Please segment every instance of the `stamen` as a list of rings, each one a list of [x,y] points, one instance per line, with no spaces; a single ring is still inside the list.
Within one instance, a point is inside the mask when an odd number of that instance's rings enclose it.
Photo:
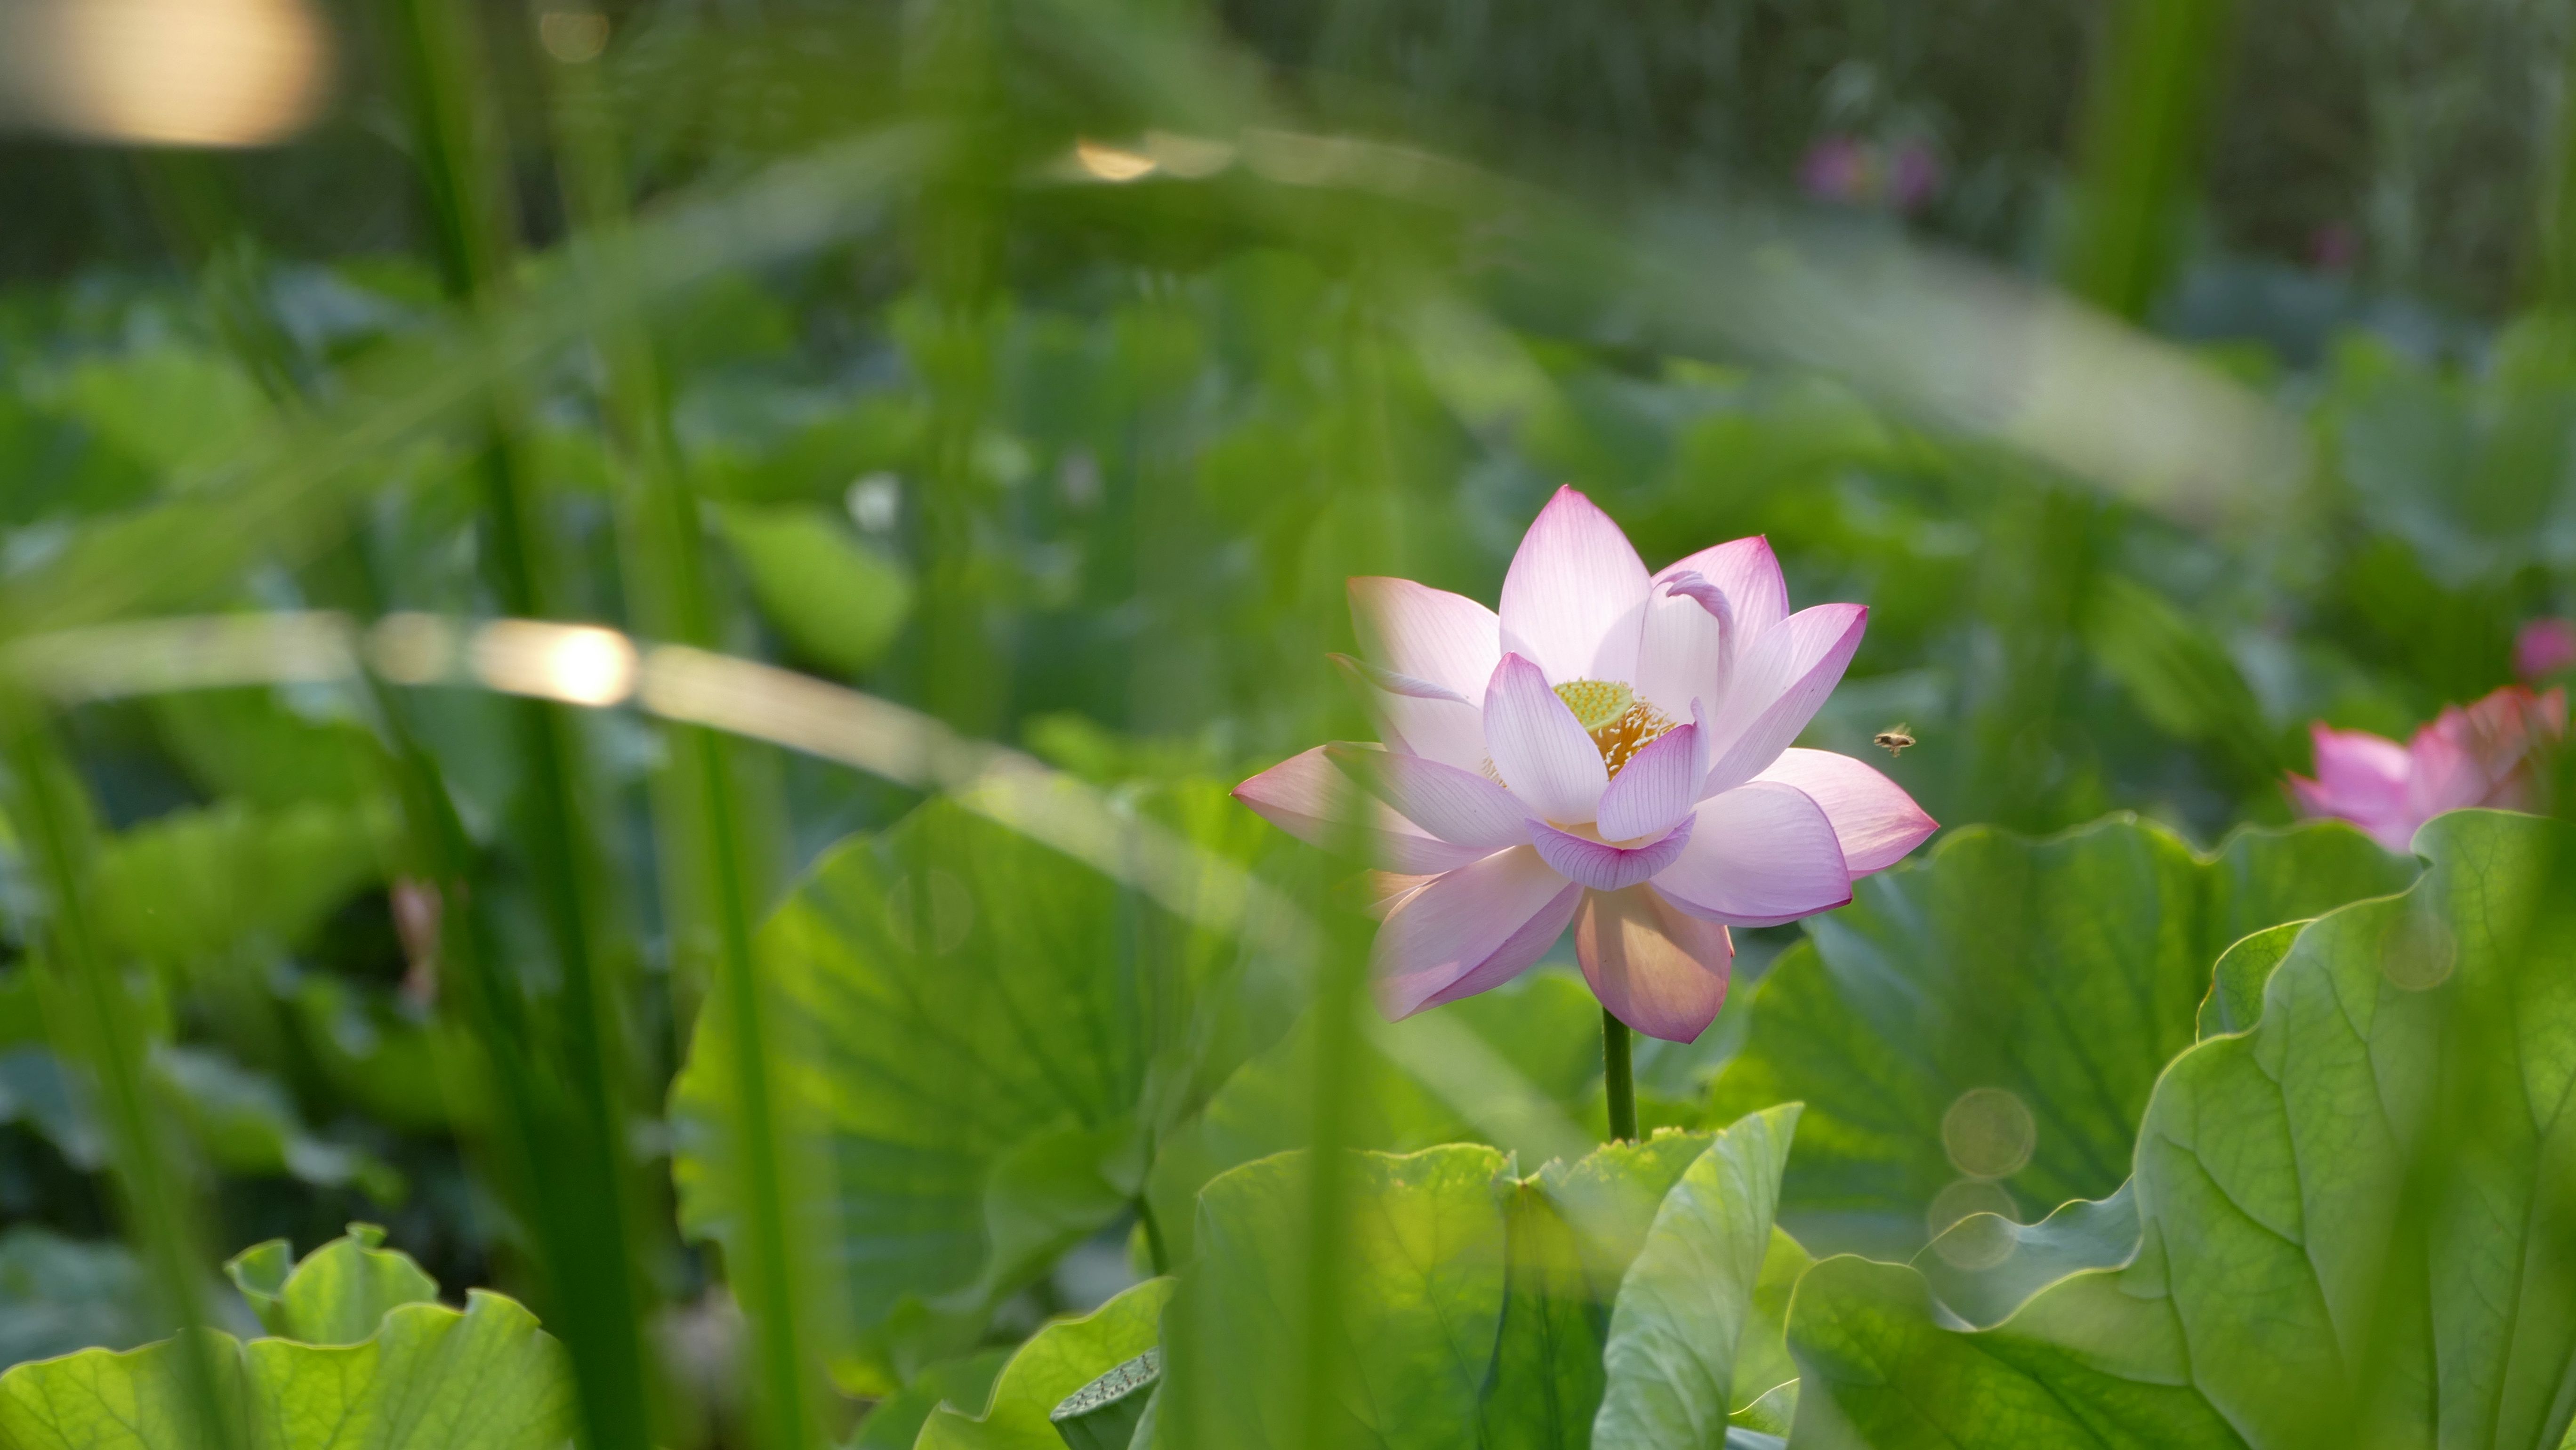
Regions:
[[[1614,777],[1639,750],[1675,727],[1677,722],[1647,702],[1637,699],[1631,686],[1614,682],[1575,680],[1553,687],[1600,749],[1608,774]]]

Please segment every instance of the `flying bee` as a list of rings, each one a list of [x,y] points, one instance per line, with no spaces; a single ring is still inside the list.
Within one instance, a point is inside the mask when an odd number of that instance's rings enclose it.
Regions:
[[[1892,757],[1901,755],[1905,749],[1916,744],[1916,737],[1909,732],[1909,727],[1902,722],[1891,728],[1877,733],[1873,738],[1873,743],[1889,752]]]

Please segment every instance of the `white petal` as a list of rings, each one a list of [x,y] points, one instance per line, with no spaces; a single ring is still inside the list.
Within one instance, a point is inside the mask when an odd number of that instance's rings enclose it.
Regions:
[[[1778,562],[1765,537],[1753,536],[1709,547],[1675,562],[1654,576],[1659,584],[1686,572],[1697,572],[1724,593],[1743,645],[1765,633],[1788,616],[1788,594]]]
[[[1347,656],[1336,655],[1331,657],[1353,683],[1385,743],[1391,749],[1429,758],[1463,769],[1481,772],[1488,757],[1480,705],[1482,686],[1474,697],[1452,698],[1442,686],[1370,668]],[[1422,685],[1438,693],[1425,694],[1413,686]],[[1396,688],[1381,687],[1380,679],[1395,684]]]
[[[1349,579],[1347,589],[1355,630],[1364,653],[1379,666],[1430,682],[1471,700],[1479,698],[1501,652],[1499,622],[1495,613],[1476,601],[1400,578],[1365,576]]]
[[[1371,862],[1400,873],[1434,873],[1452,870],[1482,857],[1482,849],[1441,841],[1352,786],[1319,745],[1241,783],[1232,794],[1266,820],[1309,843],[1331,851],[1360,850]]]
[[[1620,528],[1589,500],[1569,486],[1561,488],[1532,523],[1511,563],[1502,589],[1500,621],[1507,650],[1516,649],[1533,659],[1553,684],[1584,678],[1630,683],[1635,679],[1637,638],[1648,589],[1647,571]]]
[[[1714,796],[1748,780],[1769,766],[1797,737],[1840,680],[1860,642],[1866,624],[1867,608],[1854,604],[1826,604],[1798,612],[1755,641],[1736,659],[1723,702],[1712,711],[1712,767],[1704,793]]]
[[[1659,582],[1644,612],[1634,688],[1640,697],[1675,719],[1687,717],[1692,700],[1722,700],[1740,626],[1731,623],[1731,617],[1711,608],[1707,600],[1676,588],[1676,581]],[[1729,607],[1722,597],[1718,606]]]
[[[1608,841],[1627,841],[1665,834],[1696,805],[1709,763],[1702,732],[1696,724],[1678,726],[1633,754],[1601,795],[1596,820],[1600,835]]]
[[[1403,900],[1386,918],[1372,946],[1372,967],[1381,1008],[1394,1019],[1409,1015],[1488,964],[1509,946],[1528,953],[1522,967],[1537,960],[1553,941],[1553,934],[1531,952],[1523,929],[1576,888],[1546,866],[1533,848],[1525,845],[1494,854],[1443,875]]]
[[[1527,816],[1507,790],[1486,777],[1422,757],[1337,743],[1326,747],[1328,757],[1352,779],[1410,821],[1442,840],[1491,852],[1527,841]]]
[[[1756,779],[1790,785],[1812,798],[1829,818],[1852,876],[1878,871],[1896,863],[1939,827],[1901,787],[1867,763],[1832,752],[1790,748]]]
[[[1789,785],[1765,782],[1746,785],[1700,803],[1690,841],[1672,864],[1653,878],[1653,886],[1668,899],[1697,916],[1744,926],[1776,925],[1846,904],[1852,896],[1851,876],[1829,817],[1813,799]]]
[[[1535,665],[1516,654],[1505,654],[1497,667],[1485,694],[1484,729],[1495,768],[1515,797],[1535,815],[1564,824],[1589,823],[1609,779],[1598,747]]]

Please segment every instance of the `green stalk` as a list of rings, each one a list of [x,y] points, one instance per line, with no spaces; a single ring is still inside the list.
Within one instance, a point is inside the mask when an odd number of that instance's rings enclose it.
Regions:
[[[2070,291],[2131,320],[2143,316],[2177,261],[2184,205],[2197,180],[2230,21],[2230,0],[2120,0],[2093,76],[2083,140],[2076,213],[2060,276]]]
[[[758,896],[734,743],[708,728],[665,724],[669,768],[656,783],[657,839],[669,888],[675,984],[688,957],[701,957],[726,1030],[744,1221],[741,1256],[725,1266],[751,1326],[757,1377],[753,1399],[759,1445],[796,1450],[816,1443],[820,1418],[806,1350],[783,1136],[768,1067],[774,1046],[752,943]],[[686,485],[671,436],[662,373],[649,336],[631,311],[603,306],[608,413],[633,478],[624,508],[632,596],[650,633],[709,650],[721,645],[718,606],[708,583],[696,499]],[[608,97],[589,61],[556,65],[556,121],[571,212],[590,244],[623,231],[630,220]]]
[[[206,1259],[196,1228],[202,1219],[183,1146],[168,1136],[151,1100],[148,1044],[116,966],[97,937],[87,896],[89,822],[76,777],[31,701],[10,701],[5,722],[14,790],[10,811],[50,908],[41,956],[48,1035],[68,1066],[84,1064],[107,1128],[120,1206],[181,1337],[183,1392],[208,1445],[235,1450],[243,1441],[215,1343],[204,1332],[210,1324],[203,1290]]]
[[[528,775],[520,830],[561,982],[549,1003],[522,1003],[523,984],[503,977],[494,956],[476,954],[490,974],[473,988],[488,1018],[522,1017],[538,1048],[532,1063],[495,1063],[503,1090],[524,1095],[513,1102],[528,1217],[550,1294],[553,1323],[573,1362],[585,1442],[594,1450],[642,1450],[654,1440],[642,1328],[646,1310],[636,1178],[624,1150],[631,1109],[625,1084],[621,983],[611,961],[602,884],[583,835],[577,726],[567,710],[531,700],[510,704],[517,752]],[[474,313],[493,307],[507,276],[510,228],[487,118],[475,83],[478,46],[469,9],[432,0],[392,0],[393,22],[442,272],[452,298]],[[504,397],[495,392],[477,471],[483,495],[486,578],[504,612],[533,619],[550,615],[540,505],[512,450],[513,419]]]
[[[1631,1030],[1605,1007],[1602,1011],[1604,1076],[1609,1138],[1614,1141],[1635,1141],[1638,1137],[1633,1074],[1633,1042]]]

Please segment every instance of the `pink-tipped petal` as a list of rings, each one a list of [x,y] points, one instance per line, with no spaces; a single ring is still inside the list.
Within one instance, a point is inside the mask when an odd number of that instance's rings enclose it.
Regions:
[[[1481,858],[1485,851],[1440,840],[1363,794],[1331,762],[1321,745],[1293,757],[1237,786],[1232,795],[1266,820],[1306,842],[1334,852],[1356,848],[1375,864],[1403,873],[1436,873],[1452,870]]]
[[[1549,866],[1582,886],[1601,891],[1617,891],[1649,880],[1679,857],[1687,844],[1694,821],[1686,816],[1666,837],[1635,849],[1618,847],[1559,830],[1543,822],[1528,822],[1529,839]]]
[[[2320,723],[2311,727],[2316,773],[2314,783],[2324,813],[2347,817],[2349,813],[2388,815],[2402,811],[2412,767],[2407,747],[2367,731],[2333,729]]]
[[[1832,752],[1789,748],[1755,779],[1792,786],[1812,798],[1830,820],[1850,873],[1856,877],[1892,866],[1939,827],[1899,785],[1865,762]]]
[[[1695,723],[1670,730],[1633,754],[1601,795],[1595,821],[1600,835],[1611,842],[1663,836],[1687,816],[1696,803],[1709,766],[1704,734]]]
[[[1391,749],[1432,759],[1467,770],[1481,770],[1487,757],[1480,706],[1469,699],[1450,697],[1444,687],[1417,678],[1376,671],[1348,656],[1336,655],[1331,657],[1353,683],[1386,745]],[[1403,688],[1382,688],[1380,678],[1398,682]]]
[[[1347,589],[1356,634],[1364,653],[1378,666],[1441,686],[1466,700],[1478,699],[1501,653],[1499,621],[1495,613],[1472,599],[1395,577],[1363,576],[1349,579]]]
[[[1568,882],[1564,889],[1480,964],[1421,1003],[1423,1008],[1441,1006],[1505,984],[1540,961],[1562,936],[1585,894],[1583,887]]]
[[[1675,719],[1685,718],[1692,700],[1722,700],[1740,627],[1733,622],[1730,603],[1719,589],[1696,574],[1687,572],[1675,578],[1659,581],[1643,615],[1635,688],[1637,695]]]
[[[1698,574],[1722,591],[1730,604],[1730,613],[1741,636],[1739,648],[1762,635],[1789,616],[1789,598],[1782,572],[1766,538],[1757,535],[1716,545],[1680,559],[1654,576],[1658,585],[1686,573]]]
[[[1574,925],[1577,954],[1585,976],[1598,1000],[1619,1020],[1645,1035],[1676,1042],[1693,1042],[1706,1030],[1724,1002],[1732,960],[1731,938],[1725,926],[1696,919],[1674,908],[1649,885],[1611,893],[1586,891]]]
[[[1723,704],[1712,711],[1712,768],[1704,791],[1713,796],[1751,779],[1771,764],[1797,737],[1840,680],[1860,642],[1866,625],[1866,606],[1829,603],[1798,612],[1756,640],[1736,658]]]
[[[1536,665],[1516,654],[1505,654],[1495,670],[1485,695],[1484,730],[1493,765],[1514,796],[1531,812],[1548,820],[1568,824],[1590,823],[1609,778],[1599,748]]]
[[[1635,677],[1639,622],[1648,594],[1648,573],[1620,528],[1585,496],[1568,486],[1560,488],[1530,526],[1510,566],[1501,593],[1500,623],[1507,649],[1527,653],[1555,684],[1586,678],[1630,683]]]
[[[1743,926],[1777,925],[1848,903],[1852,896],[1851,875],[1830,818],[1815,800],[1791,785],[1758,781],[1704,801],[1697,807],[1691,839],[1672,864],[1654,878],[1653,885],[1675,904],[1694,915]]]
[[[1400,815],[1440,839],[1489,853],[1527,840],[1526,815],[1509,792],[1486,777],[1421,757],[1348,744],[1324,746],[1329,759],[1348,776]]]
[[[1534,848],[1525,845],[1494,854],[1441,876],[1402,901],[1386,918],[1372,946],[1371,961],[1381,1007],[1390,1018],[1406,1017],[1474,972],[1499,970],[1491,964],[1508,949],[1528,952],[1524,967],[1544,954],[1548,941],[1531,950],[1523,929],[1567,892],[1570,883],[1546,866]]]

